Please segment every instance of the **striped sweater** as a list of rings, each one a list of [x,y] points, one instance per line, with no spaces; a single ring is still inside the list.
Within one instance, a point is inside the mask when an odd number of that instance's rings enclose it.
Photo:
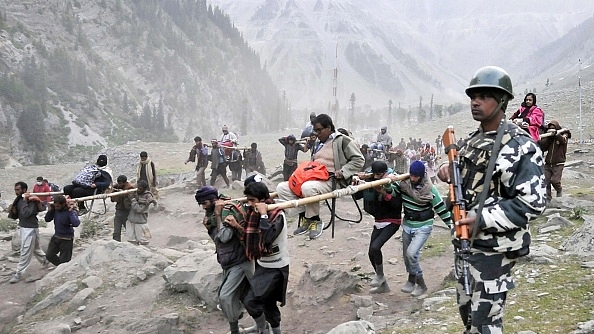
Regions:
[[[417,203],[411,196],[401,190],[400,183],[397,183],[393,189],[395,194],[401,195],[404,212],[402,221],[402,225],[414,228],[419,228],[425,226],[429,226],[433,225],[434,219],[434,212],[438,214],[445,224],[449,226],[452,224],[451,215],[450,211],[448,211],[445,204],[436,187],[432,185],[431,188],[431,192],[433,196],[431,201],[424,204]],[[410,182],[408,179],[401,182]]]

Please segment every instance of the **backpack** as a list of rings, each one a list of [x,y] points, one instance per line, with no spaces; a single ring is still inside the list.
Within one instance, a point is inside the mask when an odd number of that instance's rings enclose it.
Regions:
[[[329,179],[329,174],[325,165],[315,161],[304,161],[299,164],[296,169],[293,173],[289,178],[289,186],[293,193],[299,197],[302,197],[301,187],[304,182],[314,180],[320,180],[325,181]]]
[[[73,181],[73,184],[90,187],[91,185],[98,176],[100,176],[101,172],[100,171],[96,165],[87,165],[77,174]]]

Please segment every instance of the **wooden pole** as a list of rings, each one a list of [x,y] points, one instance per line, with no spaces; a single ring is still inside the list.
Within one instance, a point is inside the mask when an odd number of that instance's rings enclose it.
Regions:
[[[243,202],[247,202],[247,197],[243,197],[239,198],[232,199],[229,201],[236,201]],[[272,192],[271,194],[270,192],[270,198],[274,198],[278,197],[278,194],[276,192]]]
[[[63,191],[59,191],[55,192],[46,192],[32,193],[28,193],[30,197],[31,196],[40,196],[57,195],[63,195]],[[22,194],[22,197],[25,197],[25,194]]]
[[[126,190],[100,194],[89,196],[69,199],[70,201],[79,202],[96,199],[102,199],[110,197],[114,197],[122,195],[131,193],[137,191],[136,187],[135,189],[130,189]]]
[[[376,181],[368,182],[358,185],[354,186],[350,186],[346,188],[334,190],[334,191],[327,193],[304,198],[297,200],[288,201],[280,203],[272,204],[267,206],[268,211],[278,208],[284,209],[291,208],[313,203],[322,201],[328,199],[337,198],[345,195],[354,193],[381,185],[387,184],[394,181],[390,178],[384,178]],[[409,173],[397,175],[396,174],[395,181],[404,180],[409,178]],[[349,188],[353,190],[350,192],[344,192]]]
[[[569,131],[569,129],[564,128],[554,132],[548,132],[541,135],[540,134],[540,138],[544,138],[552,136],[559,134],[561,134],[565,132]]]

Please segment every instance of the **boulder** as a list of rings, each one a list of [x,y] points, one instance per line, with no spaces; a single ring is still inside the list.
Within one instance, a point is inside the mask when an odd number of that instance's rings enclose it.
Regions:
[[[51,294],[28,310],[26,313],[26,318],[34,315],[37,313],[50,307],[59,305],[66,301],[69,301],[75,294],[78,289],[78,285],[76,280],[72,280],[65,283],[53,290]]]
[[[590,257],[594,255],[594,236],[591,231],[594,231],[594,216],[588,215],[583,215],[584,221],[582,226],[578,229],[568,238],[563,242],[559,248],[563,250],[567,251],[580,257]]]
[[[69,308],[73,310],[73,309],[77,309],[84,304],[87,299],[96,292],[93,288],[85,288],[80,291],[72,298],[68,304]]]
[[[70,262],[62,264],[49,273],[42,279],[36,282],[37,293],[41,293],[46,288],[58,284],[66,278],[71,279],[83,278],[88,286],[99,283],[98,279],[88,278],[91,276],[97,276],[103,283],[111,286],[116,282],[121,282],[128,279],[127,271],[132,270],[141,270],[149,274],[156,268],[163,269],[173,262],[163,256],[152,252],[148,248],[141,246],[136,246],[132,244],[124,242],[119,242],[112,240],[97,240],[92,243],[81,253],[75,256]]]
[[[298,307],[312,306],[326,303],[331,299],[359,292],[361,288],[360,284],[361,280],[358,276],[349,272],[335,268],[329,265],[316,263],[311,265],[302,276],[295,290],[300,291],[315,291],[315,293],[301,293],[293,295],[293,304]]]
[[[375,334],[375,329],[373,324],[367,321],[362,320],[358,321],[352,321],[345,323],[341,324],[330,330],[327,334]]]
[[[183,257],[165,269],[163,275],[168,287],[177,292],[188,292],[204,301],[207,308],[213,310],[218,303],[218,289],[222,281],[222,269],[216,259],[216,256],[210,251],[197,250]]]

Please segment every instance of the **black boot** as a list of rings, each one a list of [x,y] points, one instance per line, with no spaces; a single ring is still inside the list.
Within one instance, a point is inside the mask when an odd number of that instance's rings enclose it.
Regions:
[[[416,276],[411,274],[409,274],[408,277],[408,279],[404,286],[401,288],[401,292],[407,293],[411,293],[414,290],[416,282]]]
[[[412,290],[411,296],[416,297],[417,297],[427,292],[427,286],[426,286],[422,275],[417,275],[416,277],[416,281],[417,285],[413,291]]]

